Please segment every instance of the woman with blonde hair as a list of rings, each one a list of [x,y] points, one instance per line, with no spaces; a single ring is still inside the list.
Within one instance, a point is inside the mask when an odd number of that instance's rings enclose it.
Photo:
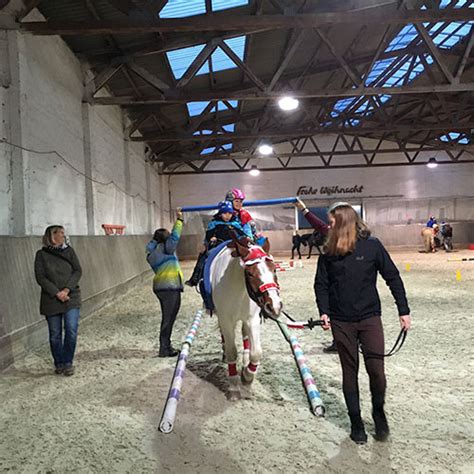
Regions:
[[[330,228],[324,254],[319,258],[315,282],[316,301],[323,324],[323,329],[332,331],[342,368],[343,378],[343,391],[351,423],[351,439],[360,445],[368,441],[361,415],[358,384],[359,350],[360,344],[369,378],[372,398],[372,413],[375,425],[375,440],[386,441],[390,432],[384,409],[386,382],[384,367],[384,337],[381,316],[381,305],[376,286],[377,276],[379,272],[389,287],[397,305],[401,328],[406,331],[410,328],[411,320],[410,313],[403,283],[396,267],[380,240],[370,236],[370,230],[351,206],[346,203],[338,203],[329,209]]]
[[[65,234],[64,227],[60,225],[53,225],[46,228],[42,241],[44,246],[37,251],[34,266],[36,279],[41,288],[40,311],[46,318],[48,325],[50,346],[55,366],[55,373],[70,376],[74,374],[73,361],[76,347],[81,303],[80,289],[78,283],[83,273],[76,253],[69,244]]]

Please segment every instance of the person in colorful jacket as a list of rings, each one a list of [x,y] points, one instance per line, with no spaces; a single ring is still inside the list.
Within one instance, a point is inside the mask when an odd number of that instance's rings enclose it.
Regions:
[[[159,357],[174,357],[180,352],[172,347],[171,340],[172,329],[181,305],[181,293],[183,290],[183,277],[176,251],[177,246],[180,239],[183,227],[183,219],[181,210],[177,209],[177,219],[171,232],[166,229],[162,228],[155,231],[153,238],[146,246],[147,260],[155,274],[153,281],[153,290],[160,303],[162,314],[160,333],[160,340]]]
[[[193,287],[198,285],[201,279],[208,252],[210,250],[220,243],[231,239],[232,233],[236,233],[238,237],[246,236],[252,239],[250,227],[244,227],[234,214],[234,209],[232,203],[228,201],[224,201],[219,203],[218,211],[208,225],[204,242],[203,249],[199,256],[192,274],[191,278],[184,283],[188,286]]]

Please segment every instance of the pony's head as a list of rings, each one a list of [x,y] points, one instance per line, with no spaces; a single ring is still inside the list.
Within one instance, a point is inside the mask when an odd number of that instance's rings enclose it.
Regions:
[[[279,316],[282,308],[282,303],[280,297],[280,290],[276,273],[276,269],[273,257],[269,254],[270,245],[267,239],[262,247],[252,244],[250,240],[246,238],[240,240],[233,236],[233,245],[234,251],[232,255],[241,259],[241,264],[244,270],[247,288],[250,297],[262,310],[266,315],[275,318]]]

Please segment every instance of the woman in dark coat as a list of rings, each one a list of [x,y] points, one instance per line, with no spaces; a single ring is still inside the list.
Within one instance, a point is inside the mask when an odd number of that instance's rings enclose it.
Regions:
[[[43,247],[36,253],[35,264],[35,277],[41,288],[40,313],[45,316],[48,324],[50,345],[56,373],[70,376],[74,374],[73,362],[76,346],[81,304],[81,298],[80,289],[78,284],[82,274],[80,263],[73,249],[67,242],[63,226],[53,225],[46,229],[43,238]]]
[[[323,329],[332,331],[341,363],[343,376],[343,391],[351,423],[351,439],[359,444],[365,443],[367,439],[360,409],[358,380],[359,358],[359,346],[361,347],[367,372],[369,377],[372,400],[372,413],[375,426],[375,438],[380,441],[386,440],[389,434],[389,428],[384,409],[386,382],[384,367],[384,337],[381,316],[381,305],[376,285],[377,275],[380,274],[389,287],[397,305],[401,328],[406,331],[410,328],[411,320],[410,313],[403,283],[396,267],[380,241],[370,236],[370,231],[351,206],[347,204],[336,207],[329,212],[330,228],[324,254],[319,258],[315,282],[316,301],[323,324]]]

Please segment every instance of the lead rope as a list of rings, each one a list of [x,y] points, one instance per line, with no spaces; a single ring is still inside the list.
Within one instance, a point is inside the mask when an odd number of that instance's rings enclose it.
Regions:
[[[359,347],[359,351],[366,357],[368,356],[375,357],[390,357],[396,354],[403,346],[405,342],[407,335],[407,331],[402,328],[398,336],[394,345],[390,351],[386,354],[382,354],[371,352],[363,351],[361,347]]]
[[[402,328],[391,350],[386,354],[381,354],[373,352],[364,352],[359,346],[359,350],[366,358],[367,356],[374,357],[390,357],[394,355],[400,351],[404,344],[407,336],[407,331]],[[295,329],[303,329],[307,328],[312,330],[314,327],[321,326],[323,324],[322,320],[315,320],[311,318],[308,321],[304,322],[295,321],[289,314],[284,311],[281,312],[293,323],[289,324],[285,322],[281,322],[287,326],[287,327]],[[276,318],[274,318],[270,315],[266,314],[262,309],[260,314],[263,321],[265,319],[270,319],[277,322]]]

